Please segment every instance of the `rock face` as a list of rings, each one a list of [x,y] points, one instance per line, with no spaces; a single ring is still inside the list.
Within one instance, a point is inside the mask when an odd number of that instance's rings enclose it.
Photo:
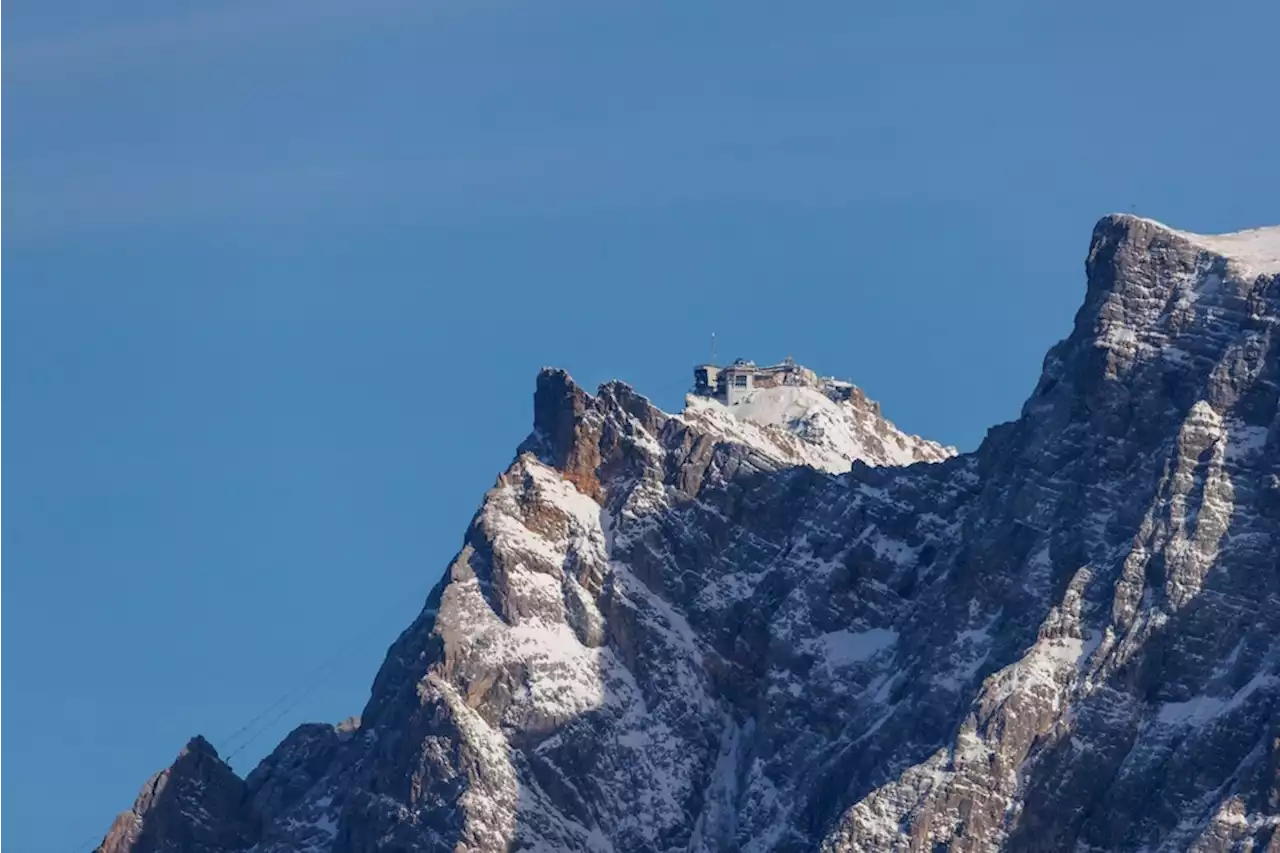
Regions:
[[[222,851],[244,849],[255,842],[260,833],[258,818],[250,803],[245,783],[220,759],[212,746],[200,736],[190,741],[170,768],[156,774],[145,784],[132,809],[118,816],[99,849],[105,853],[161,853],[165,851],[190,851],[194,853],[218,853]]]
[[[670,416],[619,382],[588,395],[560,370],[538,376],[533,433],[481,504],[458,555],[416,619],[390,648],[358,725],[299,727],[242,783],[198,740],[113,825],[104,853],[155,851],[476,851],[1197,851],[1280,851],[1280,256],[1280,228],[1204,239],[1130,216],[1110,216],[1097,224],[1087,260],[1088,289],[1071,335],[1053,348],[1019,420],[993,428],[977,452],[957,456],[924,440],[902,443],[854,405],[846,416],[741,418],[698,402]]]

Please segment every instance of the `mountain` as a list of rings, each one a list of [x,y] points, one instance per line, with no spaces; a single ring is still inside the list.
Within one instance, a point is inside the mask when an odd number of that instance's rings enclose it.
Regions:
[[[681,418],[699,432],[727,441],[757,448],[784,464],[809,466],[835,474],[846,473],[855,459],[876,466],[908,465],[917,462],[936,462],[957,455],[957,449],[902,432],[882,415],[879,404],[867,398],[864,392],[852,385],[813,378],[810,384],[755,388],[742,400],[730,406],[714,398],[693,394],[687,395]]]
[[[106,853],[274,851],[743,851],[1280,851],[1280,266],[1280,227],[1205,238],[1131,216],[1107,216],[1095,226],[1086,264],[1087,288],[1071,334],[1047,353],[1041,377],[1017,420],[991,429],[977,452],[962,454],[898,432],[856,388],[839,401],[821,383],[757,390],[736,406],[692,397],[681,414],[667,414],[618,381],[587,394],[562,371],[543,370],[536,383],[533,431],[481,504],[458,554],[420,613],[389,650],[358,722],[298,727],[243,781],[199,738],[151,782],[98,848]]]

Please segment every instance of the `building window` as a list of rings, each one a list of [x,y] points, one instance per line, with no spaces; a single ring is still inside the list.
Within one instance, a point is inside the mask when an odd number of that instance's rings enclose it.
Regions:
[[[748,384],[748,376],[744,374],[734,376],[734,386],[740,388],[745,388]]]

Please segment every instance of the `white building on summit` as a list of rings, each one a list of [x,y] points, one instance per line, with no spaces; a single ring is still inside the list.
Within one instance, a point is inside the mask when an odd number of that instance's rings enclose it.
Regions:
[[[792,358],[788,357],[778,364],[762,367],[747,359],[738,359],[728,366],[722,367],[709,363],[695,365],[693,394],[713,398],[729,406],[738,405],[756,389],[786,386],[810,387],[821,391],[835,401],[848,400],[854,386],[850,383],[830,378],[821,378],[815,372],[796,363]]]
[[[850,382],[821,376],[788,358],[777,364],[762,367],[744,358],[723,366],[708,362],[694,365],[694,385],[681,416],[704,431],[772,453],[788,464],[803,464],[833,473],[845,472],[855,459],[870,465],[888,466],[940,461],[955,455],[957,450],[901,431],[884,417],[878,404]]]

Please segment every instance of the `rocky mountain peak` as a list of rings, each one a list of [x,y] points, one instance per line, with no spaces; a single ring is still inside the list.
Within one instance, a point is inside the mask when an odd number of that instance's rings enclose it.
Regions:
[[[219,756],[213,746],[200,735],[189,741],[169,768],[156,774],[144,786],[132,808],[118,817],[97,849],[99,853],[155,853],[180,850],[195,853],[245,849],[252,844],[258,833],[257,819],[250,806],[247,786]]]
[[[1280,810],[1280,273],[1268,265],[1273,229],[1214,237],[1187,234],[1132,216],[1110,216],[1097,223],[1086,261],[1087,289],[1071,335],[1051,349],[1019,420],[993,429],[977,452],[964,454],[898,431],[856,387],[821,379],[797,365],[702,365],[683,412],[666,414],[621,382],[587,394],[561,370],[543,370],[536,382],[533,431],[481,503],[458,552],[420,614],[390,648],[358,724],[300,726],[242,783],[204,742],[193,742],[113,826],[103,851],[201,850],[216,853],[427,851],[735,851],[1217,851],[1277,850]]]

